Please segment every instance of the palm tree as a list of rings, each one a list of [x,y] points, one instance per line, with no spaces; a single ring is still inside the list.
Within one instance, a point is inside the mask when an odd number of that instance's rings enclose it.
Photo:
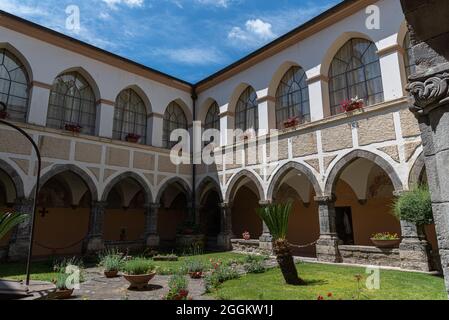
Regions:
[[[13,228],[17,225],[25,221],[27,217],[27,215],[26,214],[14,213],[7,213],[0,218],[0,239],[1,239]]]
[[[294,285],[305,285],[305,282],[299,276],[291,253],[289,244],[287,240],[287,234],[289,218],[292,206],[291,202],[286,204],[272,204],[258,209],[257,211],[259,215],[269,229],[273,239],[273,249],[283,276],[287,284]]]

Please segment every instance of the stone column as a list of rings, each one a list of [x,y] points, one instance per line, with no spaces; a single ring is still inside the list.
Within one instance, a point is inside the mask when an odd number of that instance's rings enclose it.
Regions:
[[[449,156],[449,27],[447,20],[449,13],[448,2],[443,0],[427,1],[418,1],[400,0],[408,24],[411,37],[412,53],[416,61],[416,73],[409,78],[409,83],[406,88],[414,98],[414,102],[411,111],[415,113],[420,126],[428,182],[431,193],[434,219],[435,223],[442,269],[445,277],[446,288],[449,294]]]
[[[158,219],[158,211],[161,205],[157,203],[151,203],[146,206],[145,217],[145,232],[144,236],[146,245],[151,248],[158,247],[160,243],[160,238],[157,231]]]
[[[430,256],[431,246],[426,240],[422,228],[417,227],[415,224],[405,221],[401,221],[402,240],[399,249],[402,269],[429,272],[431,269],[431,263]]]
[[[232,214],[231,205],[228,203],[220,203],[221,215],[221,231],[217,238],[217,246],[226,250],[232,250],[231,239],[235,238],[234,237],[232,229]]]
[[[273,239],[269,229],[268,228],[264,221],[262,221],[263,225],[263,232],[260,238],[259,239],[259,246],[261,250],[271,252],[273,249]],[[267,206],[271,204],[271,201],[260,201],[259,203],[261,207]]]
[[[316,245],[316,253],[319,261],[330,262],[341,262],[341,257],[338,248],[339,241],[336,229],[336,223],[335,200],[334,196],[317,196],[315,199],[319,206],[320,237]]]
[[[14,208],[14,212],[18,212],[20,213],[27,214],[28,218],[22,223],[13,230],[12,236],[10,240],[8,254],[8,259],[11,261],[19,261],[24,260],[27,258],[29,246],[31,227],[31,218],[33,214],[33,199],[17,199]]]
[[[107,204],[106,202],[102,202],[94,201],[92,203],[90,215],[89,226],[88,234],[85,243],[83,251],[87,253],[92,253],[100,251],[104,249],[103,229],[104,225],[104,215]]]

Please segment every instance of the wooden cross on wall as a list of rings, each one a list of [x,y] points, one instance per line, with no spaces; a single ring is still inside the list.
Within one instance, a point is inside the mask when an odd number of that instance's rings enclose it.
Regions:
[[[48,215],[49,211],[45,208],[43,208],[39,211],[38,211],[41,215],[42,218],[44,218],[47,213]]]

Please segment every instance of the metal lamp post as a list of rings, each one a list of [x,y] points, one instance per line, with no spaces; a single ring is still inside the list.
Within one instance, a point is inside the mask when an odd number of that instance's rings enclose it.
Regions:
[[[14,129],[20,133],[29,140],[33,147],[37,157],[38,163],[36,182],[35,192],[32,211],[31,222],[30,238],[28,252],[26,270],[26,285],[29,286],[30,282],[30,274],[31,260],[34,240],[35,218],[36,215],[37,205],[36,205],[39,192],[39,188],[41,169],[41,157],[39,149],[37,145],[30,135],[28,134],[22,129],[15,125],[8,122],[4,120],[0,119],[0,124],[5,125]],[[2,102],[1,105],[5,105]]]

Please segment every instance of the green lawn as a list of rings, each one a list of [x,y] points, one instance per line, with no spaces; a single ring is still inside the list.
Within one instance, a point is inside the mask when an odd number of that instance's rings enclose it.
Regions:
[[[25,276],[26,270],[26,262],[20,263],[0,263],[0,279],[15,280],[23,280],[27,277]],[[39,281],[51,281],[56,278],[56,274],[53,270],[53,264],[49,261],[44,262],[36,262],[32,263],[31,270],[31,279]]]
[[[366,276],[364,268],[306,263],[302,263],[297,266],[302,277],[308,282],[307,286],[299,287],[285,285],[283,278],[279,269],[274,269],[262,274],[255,274],[247,275],[239,279],[226,282],[212,295],[220,299],[231,300],[317,300],[318,296],[323,296],[325,300],[330,300],[327,293],[332,293],[334,300],[347,300],[358,299],[356,274],[364,275],[361,283],[365,285]],[[380,270],[380,290],[363,290],[360,299],[381,300],[447,300],[443,278],[424,274]]]

